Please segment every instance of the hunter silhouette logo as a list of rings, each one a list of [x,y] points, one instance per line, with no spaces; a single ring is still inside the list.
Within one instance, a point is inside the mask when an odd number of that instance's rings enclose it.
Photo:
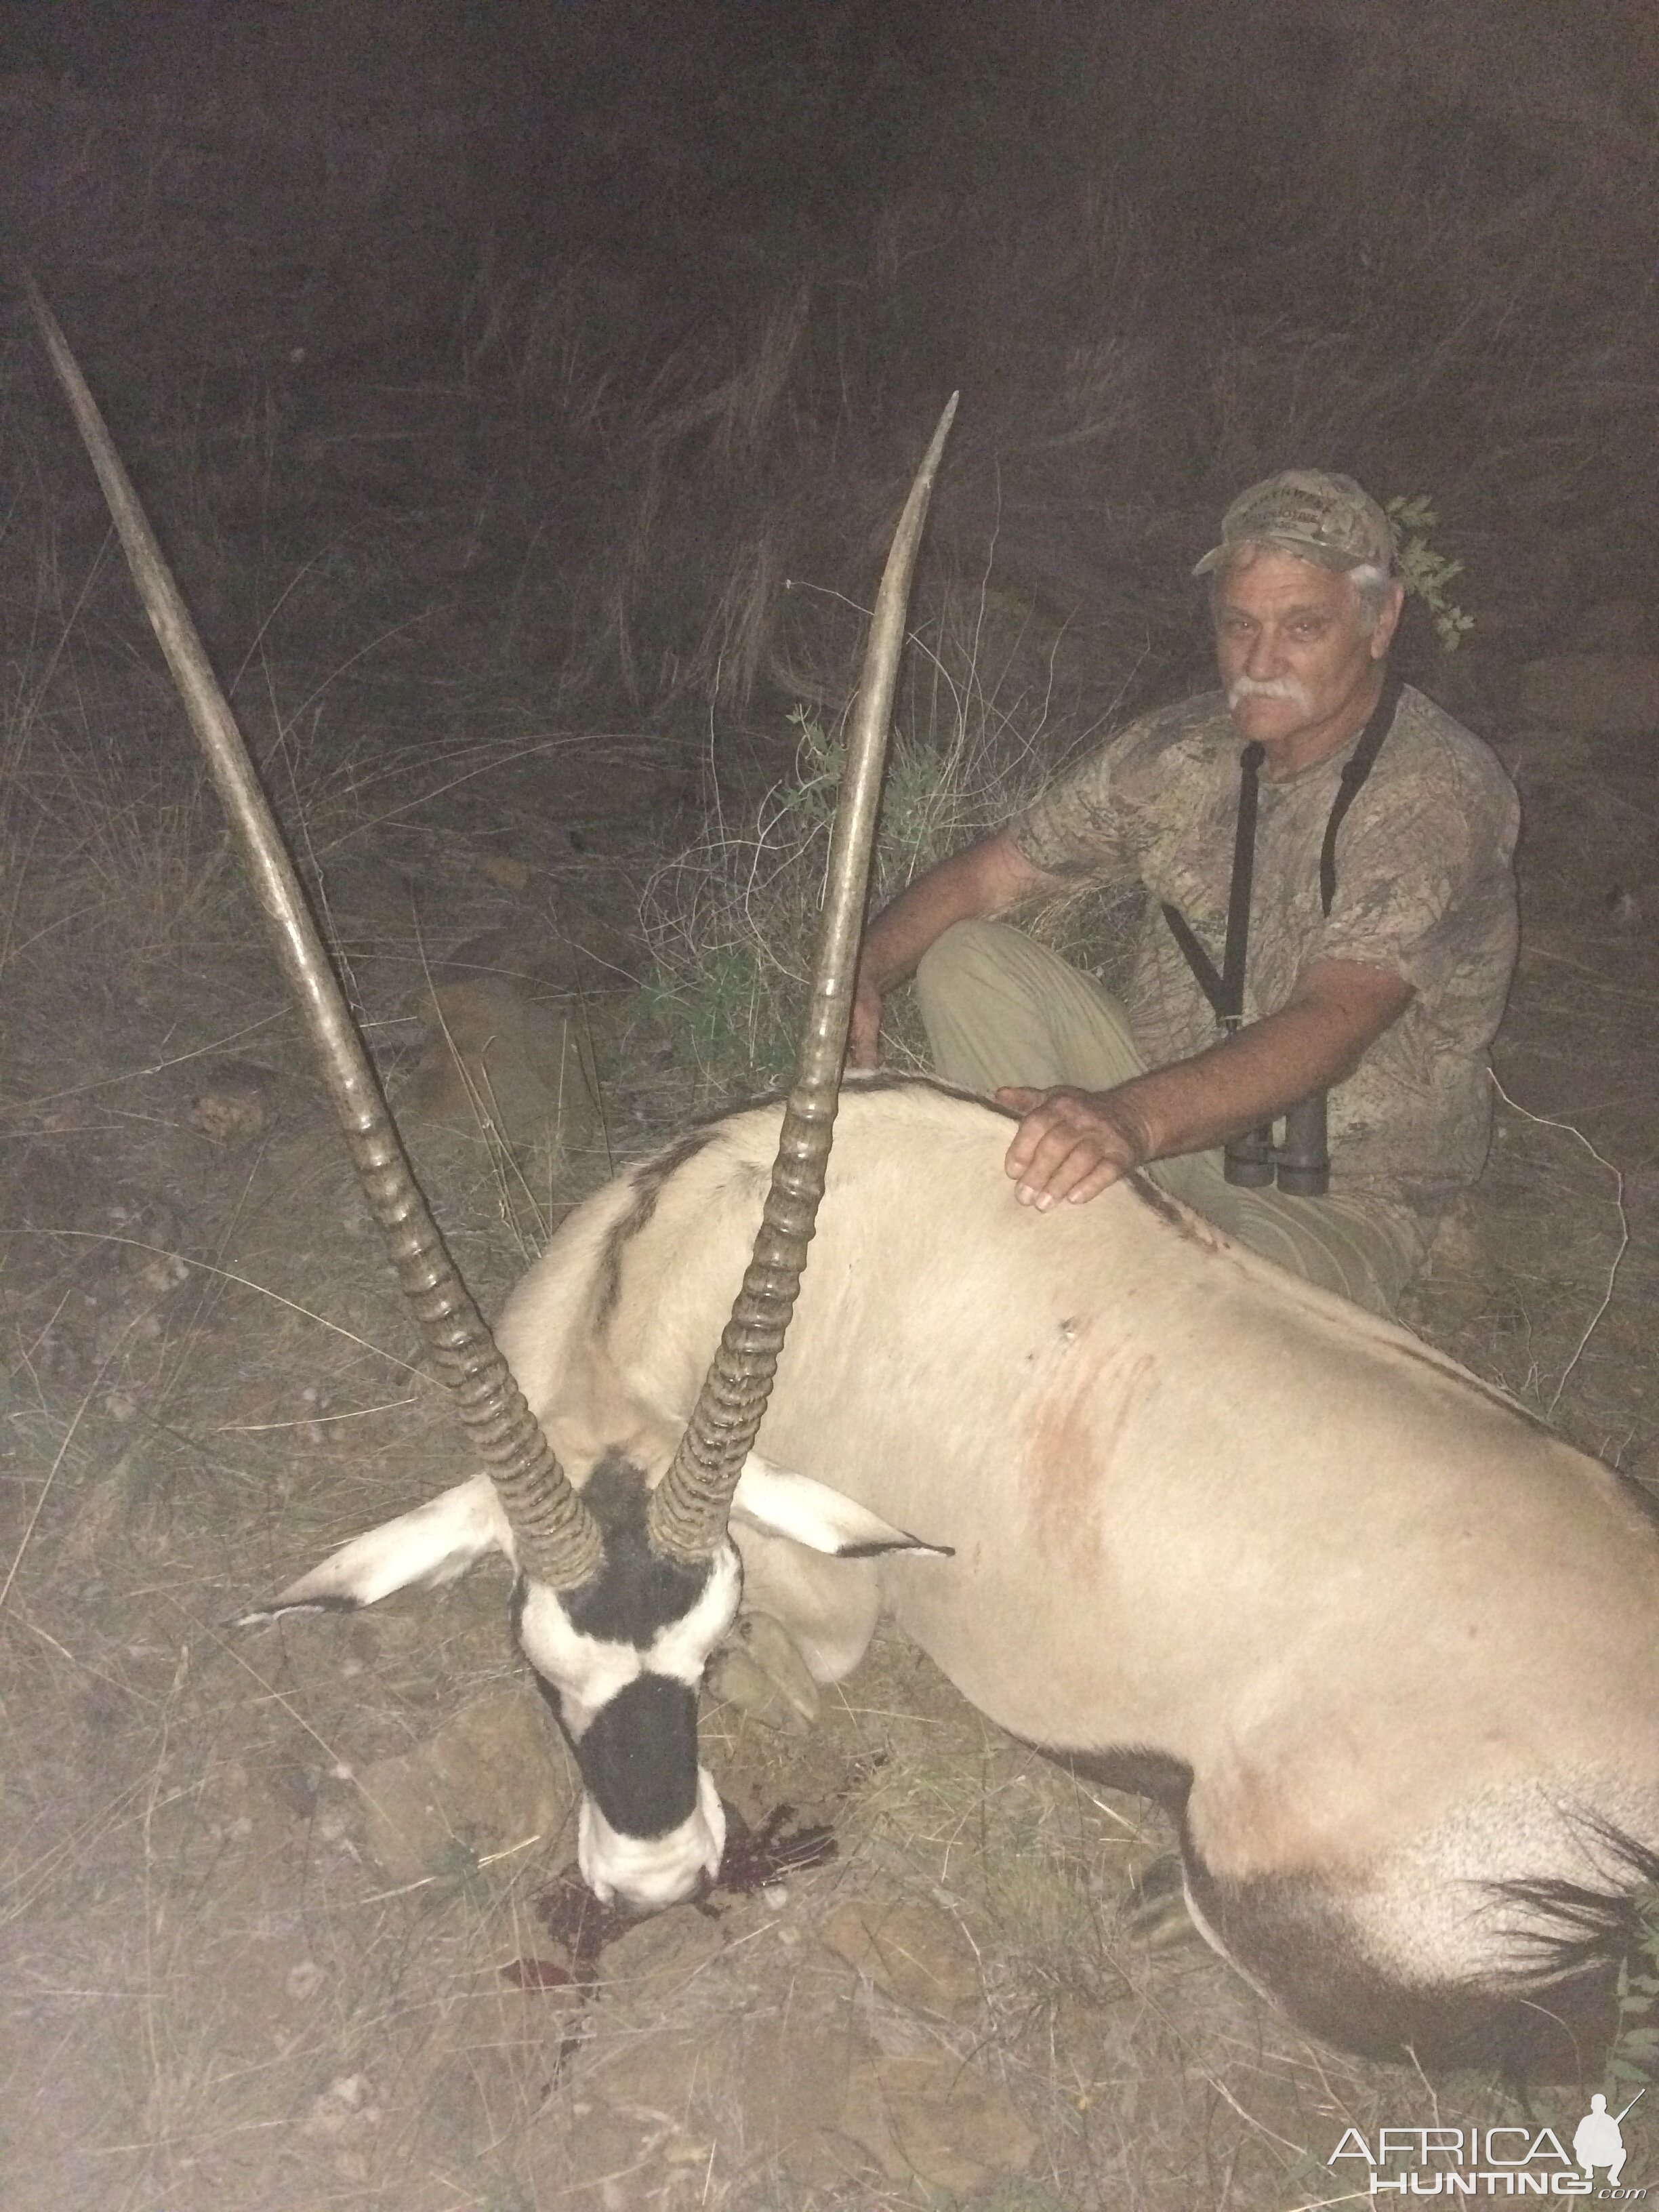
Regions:
[[[1627,2154],[1620,2125],[1647,2090],[1643,2089],[1617,2114],[1607,2112],[1606,2095],[1597,2093],[1572,2134],[1571,2151],[1554,2128],[1536,2124],[1489,2126],[1382,2127],[1370,2138],[1354,2126],[1346,2131],[1327,2162],[1334,2169],[1340,2160],[1363,2160],[1369,2167],[1365,2190],[1375,2200],[1391,2193],[1402,2197],[1482,2198],[1582,2198],[1638,2203],[1649,2196],[1646,2187],[1620,2185]]]
[[[1620,2124],[1645,2092],[1645,2088],[1615,2116],[1607,2114],[1606,2096],[1599,2092],[1591,2097],[1591,2110],[1580,2122],[1572,2138],[1572,2154],[1586,2177],[1592,2179],[1595,2167],[1605,2167],[1607,2185],[1618,2185],[1627,2154],[1623,2142]]]

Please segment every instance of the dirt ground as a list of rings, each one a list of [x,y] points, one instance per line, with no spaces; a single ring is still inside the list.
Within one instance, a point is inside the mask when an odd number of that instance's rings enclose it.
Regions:
[[[33,760],[34,836],[16,849],[6,964],[3,1517],[3,2197],[14,2212],[613,2207],[1264,2208],[1357,2202],[1353,2167],[1326,2163],[1350,2123],[1430,2117],[1425,2085],[1311,2045],[1195,1945],[1137,1949],[1114,1924],[1127,1880],[1161,1845],[1158,1821],[1139,1801],[1077,1784],[988,1728],[910,1649],[884,1640],[805,1735],[775,1730],[710,1696],[704,1738],[718,1784],[748,1829],[726,1893],[629,1931],[578,1929],[559,1872],[574,1856],[571,1773],[508,1644],[501,1571],[346,1620],[240,1634],[224,1623],[343,1537],[457,1479],[460,1446],[420,1358],[164,691],[116,667],[97,706],[138,736],[89,805]],[[496,1304],[562,1205],[684,1112],[684,1082],[635,1015],[627,979],[638,884],[691,823],[698,763],[665,738],[508,733],[430,753],[383,747],[304,788],[305,858],[440,1215],[485,1304]],[[1512,720],[1498,736],[1523,789],[1527,950],[1496,1060],[1505,1094],[1491,1169],[1415,1298],[1418,1325],[1639,1477],[1658,1481],[1659,1055],[1652,1029],[1659,765],[1651,739]],[[1491,2083],[1438,2089],[1448,2124],[1513,2111]],[[430,1015],[436,988],[471,1095]]]

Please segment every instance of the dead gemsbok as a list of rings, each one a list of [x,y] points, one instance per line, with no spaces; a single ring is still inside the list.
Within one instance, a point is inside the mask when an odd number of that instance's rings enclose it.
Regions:
[[[907,502],[873,619],[800,1068],[788,1101],[738,1110],[625,1172],[574,1212],[513,1295],[492,1345],[426,1215],[207,662],[60,336],[35,301],[163,643],[226,793],[392,1255],[488,1471],[349,1543],[249,1618],[364,1604],[501,1551],[514,1564],[516,1632],[581,1767],[580,1865],[595,1890],[648,1908],[689,1895],[720,1857],[724,1823],[696,1746],[696,1685],[743,1603],[780,1620],[822,1681],[853,1667],[885,1609],[989,1717],[1097,1778],[1158,1797],[1178,1821],[1188,1907],[1212,1945],[1307,2028],[1358,2051],[1553,2074],[1594,2065],[1638,1891],[1659,1866],[1659,1538],[1634,1493],[1411,1335],[1275,1270],[1137,1179],[1080,1208],[1022,1209],[1001,1170],[1006,1117],[925,1082],[858,1081],[837,1095],[886,722],[914,557],[949,409]]]

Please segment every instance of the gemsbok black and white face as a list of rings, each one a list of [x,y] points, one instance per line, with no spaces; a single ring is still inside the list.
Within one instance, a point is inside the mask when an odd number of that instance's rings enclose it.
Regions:
[[[681,1901],[717,1875],[726,1835],[724,1807],[697,1751],[697,1694],[706,1669],[735,1625],[744,1583],[738,1547],[726,1534],[706,1560],[684,1566],[653,1548],[648,1528],[649,1492],[640,1469],[614,1455],[598,1465],[580,1492],[605,1535],[605,1565],[591,1583],[562,1594],[525,1577],[516,1584],[511,1607],[516,1638],[576,1759],[585,1790],[578,1820],[578,1867],[599,1899],[649,1911]],[[885,1553],[938,1553],[830,1487],[769,1468],[751,1455],[738,1482],[744,1516],[751,1524],[832,1556],[867,1559]]]
[[[727,1537],[702,1563],[685,1566],[653,1551],[647,1531],[647,1488],[640,1470],[613,1458],[595,1469],[582,1493],[605,1539],[603,1566],[591,1582],[564,1594],[521,1577],[511,1601],[515,1637],[578,1763],[584,1787],[578,1827],[578,1864],[597,1898],[650,1911],[678,1902],[717,1874],[726,1827],[719,1794],[697,1754],[697,1698],[704,1671],[736,1620],[743,1578],[736,1548]]]
[[[719,1871],[726,1821],[717,1789],[698,1758],[697,1697],[707,1667],[734,1626],[743,1589],[738,1552],[724,1528],[706,1556],[686,1562],[667,1556],[651,1537],[653,1491],[639,1466],[617,1451],[603,1456],[579,1492],[604,1546],[596,1571],[575,1587],[562,1590],[521,1566],[515,1535],[492,1480],[480,1475],[349,1541],[266,1605],[238,1616],[246,1628],[309,1613],[355,1611],[405,1588],[441,1586],[495,1552],[518,1566],[510,1607],[515,1637],[576,1759],[584,1790],[578,1818],[578,1867],[598,1899],[646,1912],[690,1898]],[[890,1552],[937,1553],[830,1486],[774,1468],[750,1453],[735,1486],[733,1506],[751,1527],[832,1557],[864,1559]]]

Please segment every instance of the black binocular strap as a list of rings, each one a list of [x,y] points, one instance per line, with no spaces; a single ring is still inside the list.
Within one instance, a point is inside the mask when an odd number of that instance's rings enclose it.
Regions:
[[[1220,973],[1181,912],[1171,902],[1162,902],[1162,913],[1194,976],[1224,1028],[1231,1032],[1239,1025],[1243,1013],[1260,769],[1264,753],[1260,743],[1246,744],[1240,757],[1240,791],[1223,964]],[[1322,912],[1328,917],[1336,890],[1335,843],[1342,821],[1371,771],[1397,711],[1405,679],[1391,671],[1386,675],[1375,708],[1340,774],[1338,790],[1328,819],[1319,860]]]
[[[1354,750],[1341,770],[1338,791],[1328,820],[1319,862],[1322,912],[1329,916],[1336,887],[1335,849],[1338,831],[1349,807],[1369,776],[1398,709],[1404,678],[1392,670],[1386,674],[1378,700]]]
[[[1238,1025],[1243,1012],[1260,769],[1265,750],[1254,741],[1245,746],[1241,756],[1241,777],[1223,966],[1220,972],[1181,912],[1170,902],[1163,902],[1162,911],[1193,974],[1221,1025],[1230,1031]]]

